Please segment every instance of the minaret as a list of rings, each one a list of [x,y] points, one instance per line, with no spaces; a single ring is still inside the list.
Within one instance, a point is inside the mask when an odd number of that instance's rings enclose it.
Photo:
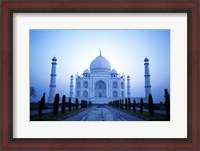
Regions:
[[[50,77],[51,75],[50,83],[49,88],[50,86],[48,101],[48,103],[53,103],[54,101],[54,99],[56,91],[56,68],[57,62],[56,64],[57,59],[54,57],[52,60],[52,67]]]
[[[144,85],[145,89],[145,96],[147,102],[149,95],[150,93],[151,95],[151,86],[150,79],[149,64],[149,59],[146,57],[144,60],[145,72],[145,76],[144,74],[145,80],[145,87]]]
[[[70,96],[72,99],[73,95],[73,75],[71,75],[70,78]]]
[[[128,74],[127,79],[127,96],[129,99],[130,95],[130,76]]]

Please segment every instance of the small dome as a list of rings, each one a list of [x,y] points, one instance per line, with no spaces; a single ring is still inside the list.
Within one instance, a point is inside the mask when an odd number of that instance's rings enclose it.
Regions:
[[[147,57],[143,60],[146,62],[150,61],[149,60]]]
[[[118,74],[116,70],[114,68],[111,72],[111,74]]]
[[[91,72],[87,69],[85,69],[83,73],[84,74],[89,74]]]
[[[53,61],[57,61],[56,57],[54,56],[52,60]]]
[[[103,71],[107,72],[111,70],[111,66],[108,60],[101,55],[101,52],[100,55],[93,60],[90,65],[90,70],[91,72],[96,71]]]

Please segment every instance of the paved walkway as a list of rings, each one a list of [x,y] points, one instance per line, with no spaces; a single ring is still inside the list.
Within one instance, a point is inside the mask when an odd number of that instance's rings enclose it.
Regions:
[[[93,107],[82,112],[72,117],[66,119],[65,121],[140,121],[143,120],[136,117],[130,115],[121,111],[119,111],[108,106],[104,105],[100,105],[96,106],[93,106]]]

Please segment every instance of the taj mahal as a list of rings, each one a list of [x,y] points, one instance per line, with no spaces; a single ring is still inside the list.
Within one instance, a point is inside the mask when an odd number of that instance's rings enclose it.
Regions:
[[[115,69],[111,69],[111,65],[109,61],[104,57],[103,56],[100,50],[99,56],[98,56],[92,61],[90,65],[90,69],[85,69],[83,73],[84,74],[79,75],[77,74],[75,78],[75,85],[74,82],[74,77],[72,74],[70,77],[70,88],[69,97],[73,98],[77,98],[80,100],[86,100],[90,101],[94,104],[105,104],[109,102],[110,101],[120,99],[124,99],[125,97],[133,99],[139,99],[142,97],[131,97],[130,87],[130,76],[125,77],[125,75],[124,74],[120,75]],[[48,99],[48,103],[53,103],[55,94],[56,94],[56,69],[57,59],[54,57],[52,60],[52,67],[50,76],[49,95]],[[144,60],[144,82],[145,80],[144,91],[145,93],[144,102],[147,102],[147,98],[151,92],[150,74],[149,69],[149,59],[146,57]]]

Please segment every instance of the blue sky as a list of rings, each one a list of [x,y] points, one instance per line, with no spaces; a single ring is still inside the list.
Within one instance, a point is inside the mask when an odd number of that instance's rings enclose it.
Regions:
[[[55,56],[57,59],[57,79],[56,77],[57,84],[56,91],[61,95],[69,96],[69,91],[70,75],[77,75],[77,71],[80,75],[87,68],[89,69],[91,63],[99,54],[100,48],[102,55],[111,63],[111,68],[117,70],[118,73],[128,75],[130,76],[131,90],[131,97],[145,97],[144,80],[144,58],[148,56],[150,65],[149,65],[151,77],[152,93],[154,102],[164,101],[164,89],[166,88],[170,91],[170,30],[30,30],[30,86],[34,86],[37,94],[35,101],[39,100],[44,92],[46,93],[46,100],[49,94],[49,90],[51,66],[51,59]]]

